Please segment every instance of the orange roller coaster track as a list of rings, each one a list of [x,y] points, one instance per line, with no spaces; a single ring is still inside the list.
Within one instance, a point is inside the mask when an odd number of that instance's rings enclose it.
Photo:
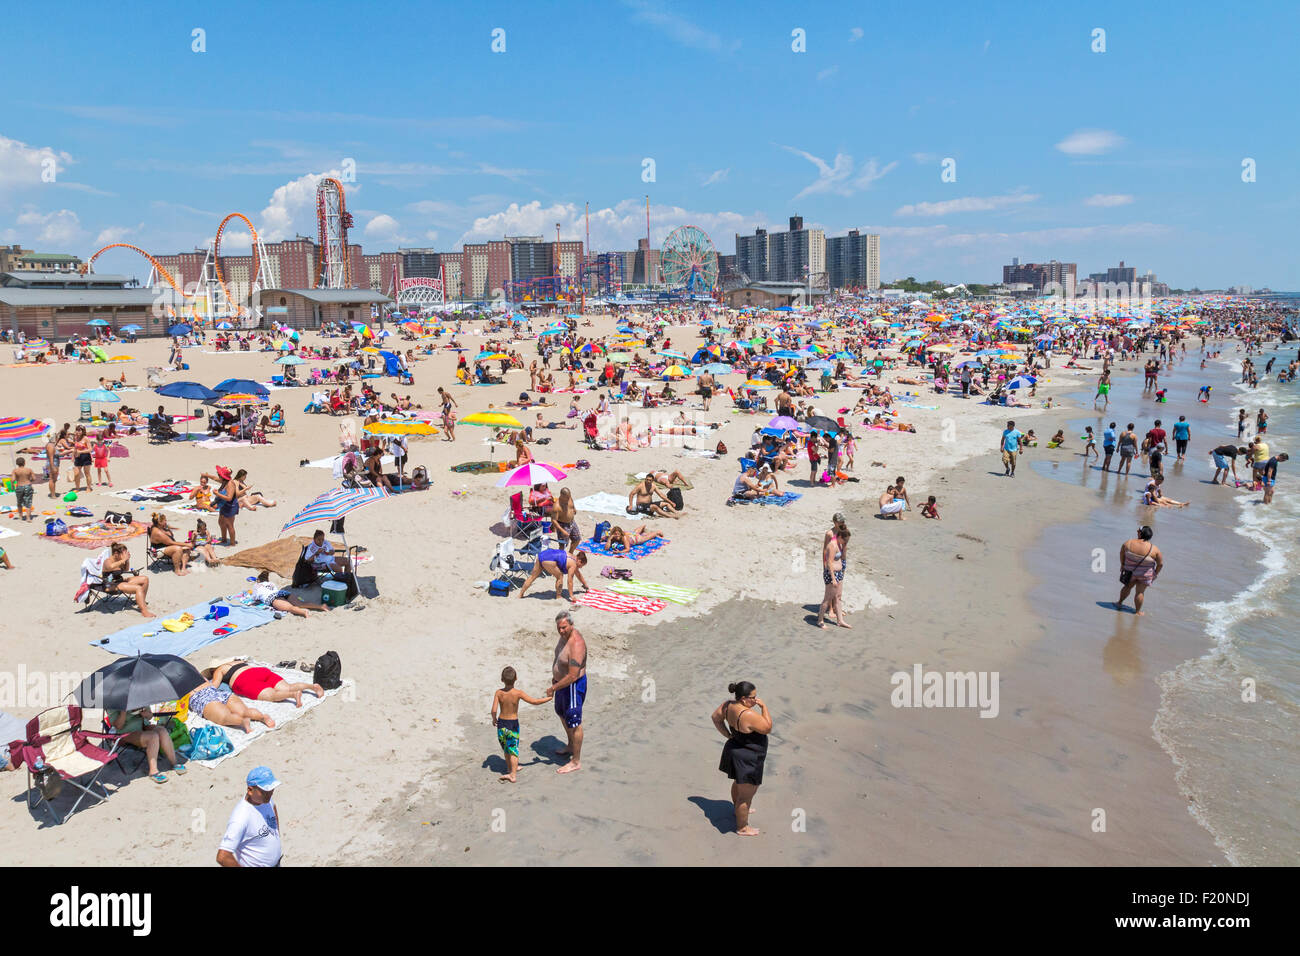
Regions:
[[[220,254],[220,242],[224,229],[231,219],[240,219],[247,227],[250,234],[252,253],[252,269],[250,273],[251,281],[255,281],[260,272],[260,263],[258,249],[259,245],[257,232],[249,219],[241,213],[230,213],[220,224],[213,242],[213,260],[216,277],[228,302],[234,303],[234,299],[230,294],[221,271]],[[236,305],[237,315],[243,315],[245,310],[242,306]]]
[[[84,275],[90,272],[94,262],[102,253],[115,248],[128,249],[137,253],[147,260],[159,276],[175,291],[184,298],[193,298],[195,293],[186,293],[184,289],[180,288],[168,270],[164,267],[152,256],[144,250],[131,244],[121,243],[111,243],[96,251],[79,269],[80,273]],[[191,304],[191,314],[195,320],[202,321],[195,304]],[[168,308],[168,312],[175,318],[175,310]]]

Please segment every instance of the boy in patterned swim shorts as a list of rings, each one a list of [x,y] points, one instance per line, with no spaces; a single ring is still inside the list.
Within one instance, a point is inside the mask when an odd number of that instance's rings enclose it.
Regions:
[[[500,776],[500,780],[515,783],[518,769],[519,738],[518,706],[520,699],[536,706],[551,702],[552,697],[534,698],[514,686],[517,679],[515,668],[507,666],[503,670],[501,676],[503,687],[494,692],[490,718],[497,730],[497,739],[507,763],[507,773]]]

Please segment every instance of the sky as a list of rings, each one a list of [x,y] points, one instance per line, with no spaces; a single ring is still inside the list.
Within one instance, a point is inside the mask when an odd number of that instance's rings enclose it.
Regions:
[[[465,4],[224,2],[186,12],[179,4],[67,5],[56,26],[39,4],[6,11],[0,47],[9,93],[0,107],[0,242],[87,256],[109,242],[127,242],[159,255],[205,245],[227,213],[245,213],[265,241],[315,234],[314,185],[325,174],[345,179],[353,240],[372,253],[409,245],[444,250],[509,234],[585,239],[584,204],[589,202],[592,249],[630,249],[645,232],[645,200],[650,197],[652,242],[688,222],[707,231],[721,254],[734,252],[734,236],[799,216],[831,237],[853,228],[881,234],[881,277],[993,283],[1009,261],[1077,261],[1081,277],[1124,261],[1175,286],[1300,288],[1290,228],[1300,206],[1300,129],[1292,115],[1300,5],[1177,3],[1000,4],[688,3],[677,0]],[[147,275],[147,262],[127,250],[111,250],[97,260],[96,271]],[[237,219],[223,233],[222,252],[247,251],[250,235]]]

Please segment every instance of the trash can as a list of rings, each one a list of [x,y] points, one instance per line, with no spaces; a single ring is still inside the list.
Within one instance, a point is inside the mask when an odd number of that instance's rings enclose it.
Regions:
[[[321,603],[333,608],[341,607],[347,604],[347,587],[345,583],[333,580],[327,580],[321,584]]]

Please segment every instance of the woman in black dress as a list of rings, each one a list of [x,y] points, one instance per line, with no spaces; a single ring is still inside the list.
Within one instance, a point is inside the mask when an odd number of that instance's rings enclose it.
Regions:
[[[767,736],[773,727],[770,713],[755,693],[755,687],[751,682],[743,681],[729,685],[728,690],[734,694],[734,700],[725,701],[711,714],[714,725],[728,741],[724,746],[719,767],[732,781],[731,798],[734,805],[737,833],[741,835],[756,835],[760,832],[749,825],[748,821],[756,791],[762,782],[763,770],[767,749]]]

